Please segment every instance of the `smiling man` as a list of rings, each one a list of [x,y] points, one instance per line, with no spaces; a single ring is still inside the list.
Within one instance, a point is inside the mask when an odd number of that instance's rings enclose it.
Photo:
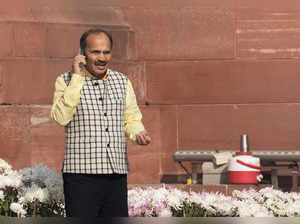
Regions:
[[[54,100],[51,111],[51,117],[59,124],[65,127],[65,153],[62,171],[63,175],[65,200],[67,216],[82,217],[128,217],[127,192],[127,174],[129,170],[125,134],[131,141],[140,145],[148,145],[151,140],[141,121],[142,116],[136,102],[136,98],[130,80],[121,73],[108,68],[112,56],[113,40],[109,33],[101,29],[93,29],[84,33],[80,40],[80,53],[73,58],[72,71],[63,74],[58,77],[55,84]]]

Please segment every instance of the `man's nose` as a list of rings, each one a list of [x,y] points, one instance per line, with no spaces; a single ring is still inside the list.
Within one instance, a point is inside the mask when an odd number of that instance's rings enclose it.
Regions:
[[[97,59],[103,61],[106,59],[105,55],[102,51],[100,54],[99,52]]]

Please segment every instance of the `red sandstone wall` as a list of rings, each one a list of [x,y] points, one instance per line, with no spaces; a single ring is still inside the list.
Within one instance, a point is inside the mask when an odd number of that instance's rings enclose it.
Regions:
[[[75,55],[78,49],[78,39],[83,31],[94,26],[102,26],[112,32],[116,43],[112,67],[127,73],[133,82],[137,97],[143,113],[145,125],[152,135],[153,143],[147,147],[129,146],[131,169],[129,183],[159,183],[163,175],[183,173],[181,168],[172,160],[172,153],[177,150],[209,150],[219,149],[238,150],[240,133],[248,133],[252,150],[296,150],[300,148],[300,90],[299,86],[300,24],[300,4],[298,0],[283,1],[261,0],[192,0],[188,1],[170,0],[159,1],[119,0],[102,1],[90,0],[81,1],[77,0],[29,0],[1,1],[0,22],[0,157],[9,161],[17,169],[43,162],[52,168],[60,169],[63,155],[63,139],[64,130],[49,119],[49,114],[55,78],[59,73],[70,69],[71,58]]]

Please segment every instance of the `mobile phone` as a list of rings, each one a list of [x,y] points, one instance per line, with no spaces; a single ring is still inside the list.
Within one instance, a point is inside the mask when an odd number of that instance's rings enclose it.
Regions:
[[[84,49],[80,48],[79,49],[79,54],[85,56],[85,55]],[[81,69],[82,71],[82,69],[84,66],[85,65],[81,62],[79,65]],[[87,57],[85,57],[85,58],[86,58]]]
[[[79,49],[79,54],[86,56],[85,55],[84,49],[80,48]]]

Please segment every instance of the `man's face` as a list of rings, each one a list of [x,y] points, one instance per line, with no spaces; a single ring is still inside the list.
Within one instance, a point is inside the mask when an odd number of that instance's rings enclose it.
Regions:
[[[109,38],[103,33],[99,33],[101,34],[90,34],[87,38],[87,46],[85,50],[85,54],[87,58],[87,62],[86,67],[89,72],[96,77],[101,78],[105,75],[108,67],[109,61],[110,61],[112,56],[110,42]]]

